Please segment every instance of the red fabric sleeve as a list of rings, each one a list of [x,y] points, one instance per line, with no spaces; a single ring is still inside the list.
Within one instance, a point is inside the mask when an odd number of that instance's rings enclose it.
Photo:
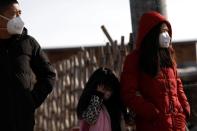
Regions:
[[[147,102],[143,97],[137,93],[139,91],[138,86],[140,77],[140,73],[138,63],[139,59],[138,58],[138,52],[133,52],[126,57],[123,69],[123,71],[121,74],[120,83],[121,81],[121,93],[122,99],[126,106],[128,107],[136,113],[136,114],[144,119],[151,120],[151,119],[155,119],[158,115],[159,112],[152,103]]]

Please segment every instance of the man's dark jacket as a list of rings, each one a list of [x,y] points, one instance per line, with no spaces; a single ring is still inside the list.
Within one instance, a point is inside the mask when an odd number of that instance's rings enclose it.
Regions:
[[[0,130],[13,131],[33,131],[34,121],[34,115],[35,109],[39,107],[45,99],[50,92],[51,92],[55,82],[55,73],[48,59],[36,40],[30,36],[24,31],[22,35],[14,36],[7,40],[0,40],[0,83],[1,109],[2,109],[0,118],[1,120]]]

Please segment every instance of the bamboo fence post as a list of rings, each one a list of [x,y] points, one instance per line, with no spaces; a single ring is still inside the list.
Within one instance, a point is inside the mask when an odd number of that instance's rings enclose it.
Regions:
[[[106,47],[105,53],[106,52],[105,54],[106,58],[106,67],[111,68],[113,69],[113,65],[114,67],[113,62],[112,53],[110,44],[107,42]]]
[[[108,39],[111,44],[112,46],[114,42],[108,32],[104,25],[102,25],[101,28]]]
[[[99,61],[98,65],[102,66],[101,67],[105,66],[106,62],[104,50],[104,47],[102,45],[99,49],[99,56],[98,60],[99,58],[98,62]]]
[[[130,33],[129,38],[128,49],[129,47],[129,52],[133,50],[135,48],[136,48],[134,44],[134,38],[133,33]]]

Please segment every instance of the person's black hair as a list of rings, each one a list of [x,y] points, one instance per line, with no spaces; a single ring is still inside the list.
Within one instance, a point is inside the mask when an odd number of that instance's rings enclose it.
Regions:
[[[100,85],[105,85],[110,88],[110,89],[112,92],[112,96],[106,101],[104,101],[104,104],[106,107],[111,119],[112,131],[120,131],[121,112],[122,104],[120,98],[120,84],[118,79],[115,75],[110,69],[101,67],[102,68],[100,68],[93,72],[85,86],[85,87],[80,97],[77,107],[77,115],[80,120],[82,115],[82,114],[85,109],[87,108],[90,101],[92,95],[96,92],[97,92],[97,86]]]
[[[160,70],[160,68],[165,67],[173,67],[174,65],[175,60],[173,59],[175,58],[174,55],[173,50],[171,47],[167,48],[160,48],[159,43],[159,37],[161,26],[164,23],[160,23],[154,27],[145,37],[142,42],[140,49],[140,62],[139,60],[141,70],[146,73],[154,77],[157,75]]]
[[[17,3],[19,2],[16,0],[0,0],[0,13],[4,12],[7,8],[8,7],[12,4]]]

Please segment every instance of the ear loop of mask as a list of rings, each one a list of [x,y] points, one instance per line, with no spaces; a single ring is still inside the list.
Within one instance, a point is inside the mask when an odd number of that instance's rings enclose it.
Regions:
[[[10,19],[2,15],[0,15],[0,17],[2,17],[4,19],[9,21]],[[6,28],[0,28],[2,30],[8,29]]]
[[[2,15],[0,15],[0,17],[1,17],[9,21],[10,19]]]

